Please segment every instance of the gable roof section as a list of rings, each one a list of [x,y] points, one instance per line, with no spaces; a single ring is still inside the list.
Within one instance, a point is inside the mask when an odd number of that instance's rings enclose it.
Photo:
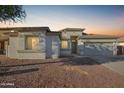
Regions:
[[[61,31],[59,32],[68,31],[81,31],[81,32],[85,30],[85,28],[66,28],[58,31]]]

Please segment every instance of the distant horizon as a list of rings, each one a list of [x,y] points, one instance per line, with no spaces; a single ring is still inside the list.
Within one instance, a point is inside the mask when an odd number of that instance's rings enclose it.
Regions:
[[[72,28],[85,28],[87,29],[83,32],[90,34],[94,34],[111,35],[120,36],[124,36],[124,5],[59,5],[56,6],[52,5],[24,5],[23,7],[25,10],[27,14],[27,16],[25,20],[21,23],[16,23],[9,25],[9,23],[5,24],[4,23],[0,23],[0,27],[18,27],[41,26],[45,26],[49,27],[52,31],[57,31],[67,27]]]

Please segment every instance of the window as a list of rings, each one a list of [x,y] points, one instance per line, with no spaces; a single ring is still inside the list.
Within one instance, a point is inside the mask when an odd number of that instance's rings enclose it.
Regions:
[[[39,48],[39,37],[37,36],[27,36],[26,39],[26,49],[29,50],[38,50]]]
[[[68,41],[66,40],[62,40],[61,44],[61,48],[68,48]]]

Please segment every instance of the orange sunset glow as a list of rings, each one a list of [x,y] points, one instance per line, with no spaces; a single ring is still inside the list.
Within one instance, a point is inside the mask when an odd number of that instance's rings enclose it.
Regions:
[[[83,28],[87,29],[83,32],[90,34],[98,34],[109,35],[124,36],[124,6],[86,6],[78,6],[74,5],[76,6],[23,6],[26,12],[27,16],[25,20],[21,23],[22,22],[16,23],[10,23],[3,24],[5,23],[0,23],[0,27],[13,27],[36,26],[48,26],[53,31],[58,31],[62,29],[68,27],[79,28]]]

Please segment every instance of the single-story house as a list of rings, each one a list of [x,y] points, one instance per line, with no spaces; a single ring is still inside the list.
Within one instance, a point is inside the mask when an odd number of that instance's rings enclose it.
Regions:
[[[13,27],[9,28],[0,28],[0,32],[4,32],[3,33],[1,36],[2,37],[6,37],[6,39],[0,41],[0,49],[4,49],[5,51],[6,56],[11,57],[9,58],[26,59],[40,59],[53,58],[57,58],[61,56],[70,56],[74,54],[79,55],[85,55],[89,56],[96,55],[117,55],[117,49],[118,43],[117,41],[119,37],[114,36],[100,35],[90,35],[84,34],[84,28],[66,28],[59,31],[52,31],[48,28],[50,27]]]
[[[6,49],[6,56],[10,57],[10,58],[27,59],[37,59],[54,58],[58,58],[60,50],[59,47],[60,49],[60,33],[58,32],[51,32],[49,28],[47,27],[17,27],[15,28],[8,28],[2,29],[1,27],[1,30],[7,31],[11,31],[9,32],[5,32],[4,35],[8,35],[9,36],[8,39],[8,46],[4,49]]]
[[[83,35],[82,31],[86,30],[84,29],[79,29],[71,28],[67,28],[60,31],[62,32],[61,35],[61,45],[62,43],[61,52],[60,50],[62,56],[67,55],[75,54],[82,55],[89,55],[87,56],[94,55],[116,55],[117,50],[116,46],[117,48],[117,38],[119,38],[114,36],[100,35]]]

